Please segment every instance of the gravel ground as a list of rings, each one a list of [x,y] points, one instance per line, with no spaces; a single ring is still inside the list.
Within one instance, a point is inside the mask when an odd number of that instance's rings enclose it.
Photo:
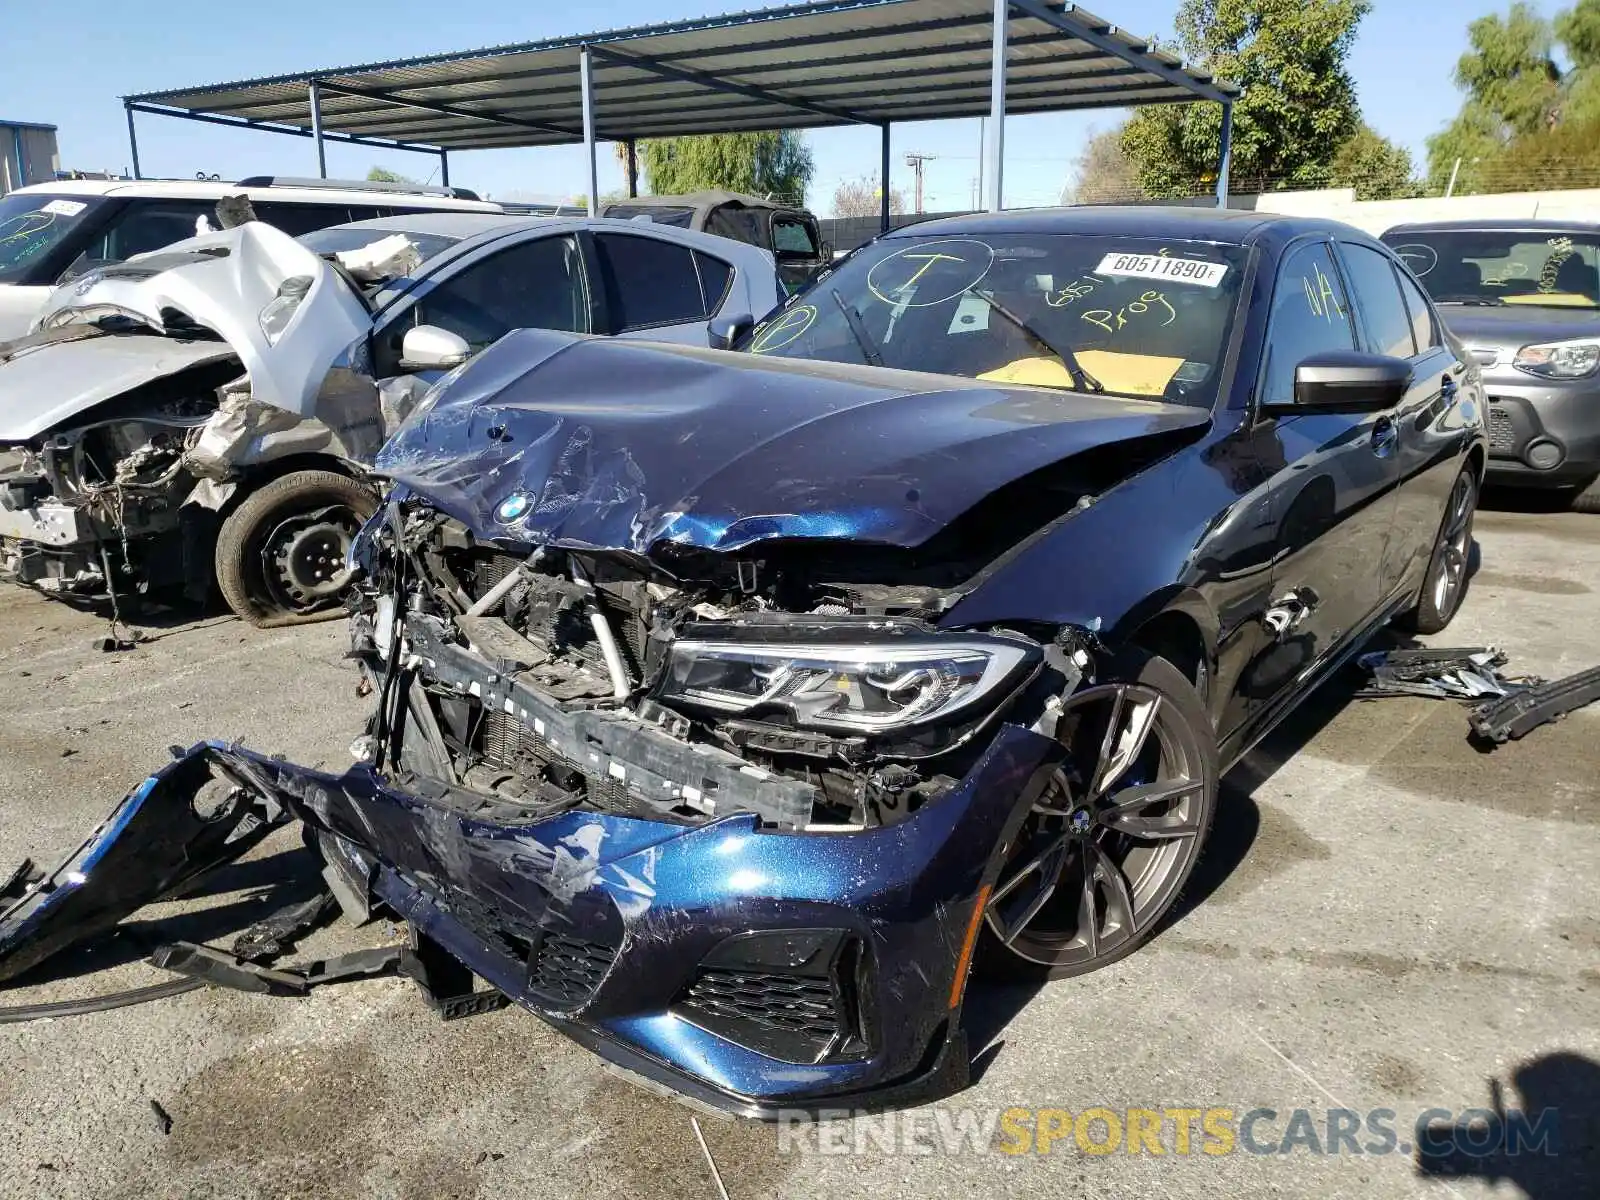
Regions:
[[[707,1152],[729,1197],[946,1196],[1266,1197],[1590,1197],[1600,1183],[1600,709],[1581,713],[1487,756],[1470,749],[1459,709],[1425,700],[1355,701],[1337,680],[1227,778],[1216,839],[1179,920],[1147,950],[1097,975],[1030,993],[979,991],[968,1007],[979,1078],[965,1094],[905,1116],[788,1130],[700,1116],[704,1152],[687,1108],[635,1090],[530,1016],[513,1010],[447,1025],[436,1021],[409,984],[387,979],[326,989],[301,1002],[206,991],[99,1016],[0,1026],[0,1197],[529,1197],[719,1196]],[[94,648],[102,621],[5,587],[0,603],[0,866],[28,854],[45,862],[74,846],[175,743],[228,735],[305,762],[340,763],[364,716],[338,625],[259,633],[222,619],[150,629],[159,639],[119,654]],[[1497,642],[1513,652],[1515,669],[1553,676],[1599,663],[1600,518],[1493,511],[1480,517],[1481,568],[1448,643]],[[50,979],[5,991],[6,1005],[85,996],[159,980],[140,952],[153,936],[217,940],[309,886],[310,861],[286,830],[194,899],[141,913],[119,936],[50,965]],[[1313,1153],[1294,1110],[1309,1110],[1311,1135],[1327,1151],[1329,1109],[1389,1110],[1402,1145],[1427,1109],[1447,1127],[1495,1094],[1531,1112],[1556,1107],[1554,1153],[1471,1161],[1407,1153]],[[1161,1153],[1087,1153],[1070,1131],[1043,1154],[1036,1131],[1074,1130],[1071,1116],[1099,1106],[1127,1122],[1129,1109],[1232,1109],[1272,1109],[1252,1127],[1253,1144],[1292,1151],[1268,1155],[1202,1138],[1199,1113],[1187,1155],[1168,1116]],[[385,923],[322,932],[304,948],[325,955],[399,936]],[[1091,1150],[1109,1131],[1101,1117],[1085,1127]],[[163,1134],[151,1100],[173,1120]]]

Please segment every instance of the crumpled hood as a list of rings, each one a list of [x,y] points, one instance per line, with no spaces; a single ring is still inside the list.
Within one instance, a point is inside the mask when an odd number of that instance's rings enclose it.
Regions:
[[[8,358],[0,353],[0,443],[25,442],[66,423],[81,424],[76,419],[100,403],[152,381],[234,358],[232,349],[223,342],[183,340],[146,333],[90,337],[61,344],[42,344],[25,349]]]
[[[229,230],[200,236],[89,273],[58,288],[46,304],[35,329],[49,329],[112,312],[130,314],[165,333],[176,314],[219,335],[238,356],[250,378],[252,399],[304,417],[312,414],[321,384],[337,359],[372,328],[365,303],[327,262],[276,228],[256,220]],[[286,279],[309,277],[310,287],[276,339],[270,341],[260,321],[263,310],[275,299]]]
[[[642,554],[664,541],[727,552],[770,538],[843,539],[907,547],[923,542],[997,488],[1042,467],[1099,446],[1209,424],[1210,412],[1194,408],[885,369],[793,360],[531,330],[512,333],[446,379],[378,455],[377,469],[468,525],[478,537],[563,546],[623,549]]]

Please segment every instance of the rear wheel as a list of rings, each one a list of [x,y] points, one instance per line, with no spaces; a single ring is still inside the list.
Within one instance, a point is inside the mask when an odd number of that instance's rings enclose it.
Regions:
[[[355,534],[376,509],[377,495],[361,482],[328,470],[305,470],[283,475],[247,497],[225,520],[218,535],[215,562],[218,585],[231,610],[250,624],[261,627],[328,619],[338,614],[337,603],[349,579],[345,560]]]
[[[1437,633],[1445,629],[1459,610],[1466,594],[1473,525],[1479,490],[1476,476],[1471,466],[1463,468],[1454,483],[1417,606],[1403,617],[1400,623],[1411,631],[1423,634]]]
[[[1127,956],[1156,934],[1198,861],[1215,812],[1219,773],[1217,751],[1206,710],[1190,681],[1167,660],[1135,651],[1121,657],[1110,682],[1082,690],[1067,700],[1057,731],[1067,753],[1010,842],[1000,850],[1002,865],[987,901],[980,969],[994,977],[1061,978],[1087,973]]]

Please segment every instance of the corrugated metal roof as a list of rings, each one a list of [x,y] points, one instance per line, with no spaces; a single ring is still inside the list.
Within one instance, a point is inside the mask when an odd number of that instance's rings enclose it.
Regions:
[[[829,0],[647,27],[124,97],[145,112],[157,106],[175,115],[264,124],[298,132],[311,129],[309,86],[319,83],[325,132],[450,149],[553,145],[583,141],[579,61],[584,45],[594,53],[596,137],[611,140],[747,130],[911,121],[982,115],[988,113],[992,0]],[[1236,90],[1076,6],[1056,0],[1018,0],[1009,22],[1007,111],[1013,114],[1233,97]],[[1070,35],[1025,9],[1055,12],[1075,28]]]

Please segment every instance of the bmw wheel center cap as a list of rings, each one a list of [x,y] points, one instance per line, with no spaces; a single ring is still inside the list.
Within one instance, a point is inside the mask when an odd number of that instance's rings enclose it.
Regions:
[[[532,498],[526,493],[518,492],[510,495],[500,502],[495,511],[495,517],[501,524],[512,524],[524,516],[532,507]]]

